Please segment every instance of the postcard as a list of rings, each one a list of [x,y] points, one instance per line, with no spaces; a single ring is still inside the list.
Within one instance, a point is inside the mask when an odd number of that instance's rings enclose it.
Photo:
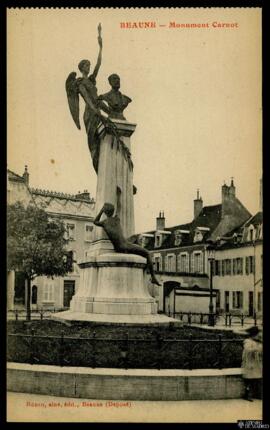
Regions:
[[[57,218],[63,221],[73,263],[71,274],[62,273],[56,257],[59,241],[52,246],[49,258],[40,244],[43,218],[38,211],[16,258],[8,273],[8,366],[7,421],[12,422],[155,422],[172,423],[233,422],[262,419],[262,400],[258,394],[261,375],[245,376],[242,353],[247,344],[261,355],[261,344],[257,337],[262,328],[262,40],[261,8],[47,8],[7,8],[8,180],[8,206],[24,211],[28,204],[47,213],[49,222]],[[23,250],[33,248],[34,232],[39,229],[34,258],[22,257]],[[244,331],[255,327],[252,340],[245,345]],[[195,341],[203,338],[207,351]],[[246,400],[256,388],[253,403]],[[209,243],[215,247],[215,257],[211,256]]]

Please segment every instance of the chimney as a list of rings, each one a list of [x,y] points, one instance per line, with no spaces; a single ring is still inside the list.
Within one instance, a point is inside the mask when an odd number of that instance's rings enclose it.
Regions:
[[[231,183],[229,189],[229,196],[234,198],[235,196],[235,189],[234,182],[233,178],[234,180],[233,176],[231,179]]]
[[[161,212],[160,210],[159,217],[156,218],[156,230],[164,230],[165,226],[165,221],[164,212]]]
[[[260,180],[260,189],[259,204],[259,211],[262,211],[263,209],[263,190],[262,177]]]
[[[28,167],[29,166],[25,165],[25,170],[22,176],[26,185],[29,185],[29,178]]]
[[[232,210],[231,202],[235,199],[235,187],[234,182],[232,177],[231,179],[231,183],[230,185],[226,185],[225,180],[222,188],[222,217],[223,219],[225,215],[230,215]]]
[[[79,190],[78,194],[75,195],[75,197],[80,199],[83,200],[90,200],[90,192],[89,194],[88,190],[83,190],[85,191],[81,192]]]
[[[198,198],[194,199],[194,219],[197,218],[203,207],[203,202],[202,197],[199,196],[199,189],[197,189],[197,197]]]

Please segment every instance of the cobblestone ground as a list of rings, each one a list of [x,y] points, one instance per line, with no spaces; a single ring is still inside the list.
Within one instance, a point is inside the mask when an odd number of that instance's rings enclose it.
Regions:
[[[149,423],[153,422],[170,423],[219,423],[234,423],[240,420],[258,420],[262,419],[262,401],[258,400],[250,402],[241,399],[223,400],[185,401],[121,401],[99,400],[66,398],[22,393],[13,393],[9,392],[7,395],[7,422],[91,422],[141,422]]]

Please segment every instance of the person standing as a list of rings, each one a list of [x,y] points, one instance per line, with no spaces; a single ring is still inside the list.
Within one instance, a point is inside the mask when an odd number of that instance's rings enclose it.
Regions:
[[[244,399],[249,401],[253,401],[253,398],[262,398],[262,357],[263,353],[262,346],[262,333],[257,326],[253,326],[246,330],[247,335],[248,333],[248,338],[244,340],[244,347],[242,357],[242,376],[245,382],[245,386]]]

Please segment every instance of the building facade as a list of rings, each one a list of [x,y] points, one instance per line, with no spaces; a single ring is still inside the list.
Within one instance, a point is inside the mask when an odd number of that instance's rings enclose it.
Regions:
[[[66,237],[68,240],[67,251],[72,251],[74,261],[73,268],[73,272],[64,277],[54,277],[54,279],[44,276],[35,278],[31,286],[31,304],[33,309],[38,308],[58,308],[56,309],[68,308],[71,298],[78,288],[80,276],[77,262],[84,260],[87,250],[92,239],[94,208],[95,202],[87,191],[73,195],[45,190],[29,188],[29,174],[26,167],[24,175],[20,176],[8,170],[8,203],[14,203],[19,200],[26,205],[33,204],[43,209],[52,217],[58,217],[64,222],[66,229]],[[24,279],[19,272],[10,271],[8,274],[8,309],[13,309],[19,306],[25,306],[25,283]]]
[[[253,305],[256,300],[261,309],[262,297],[259,285],[262,277],[261,259],[262,241],[262,227],[256,227],[260,232],[254,246],[247,238],[247,231],[251,231],[253,223],[258,221],[258,215],[253,217],[236,196],[236,189],[232,179],[230,185],[224,184],[221,188],[221,203],[216,205],[204,206],[198,191],[194,204],[194,216],[192,222],[171,227],[166,227],[164,213],[160,212],[156,220],[156,230],[137,235],[137,241],[150,251],[155,269],[162,284],[162,288],[155,288],[154,293],[159,304],[159,311],[167,311],[167,302],[172,306],[172,288],[177,289],[179,296],[183,296],[176,304],[175,312],[182,312],[184,307],[186,312],[205,312],[207,299],[205,298],[210,287],[210,280],[209,243],[215,244],[216,249],[213,281],[212,285],[214,292],[216,311],[221,312],[233,309],[249,313],[252,306],[251,284],[255,282],[258,290],[256,296],[253,290]],[[237,245],[229,239],[232,233],[238,237]],[[217,267],[226,268],[224,274],[220,277]],[[233,268],[235,264],[239,265],[239,273],[233,273]],[[255,281],[252,264],[254,264],[256,275]],[[240,267],[243,263],[242,273],[240,275]],[[243,264],[250,264],[247,268]],[[205,299],[198,299],[201,295]],[[251,257],[255,257],[253,263]]]
[[[214,286],[218,291],[218,299],[217,304],[219,312],[240,313],[251,316],[255,314],[261,318],[263,307],[263,221],[262,212],[258,212],[239,228],[223,237],[217,239],[216,243],[215,266],[213,282]]]

